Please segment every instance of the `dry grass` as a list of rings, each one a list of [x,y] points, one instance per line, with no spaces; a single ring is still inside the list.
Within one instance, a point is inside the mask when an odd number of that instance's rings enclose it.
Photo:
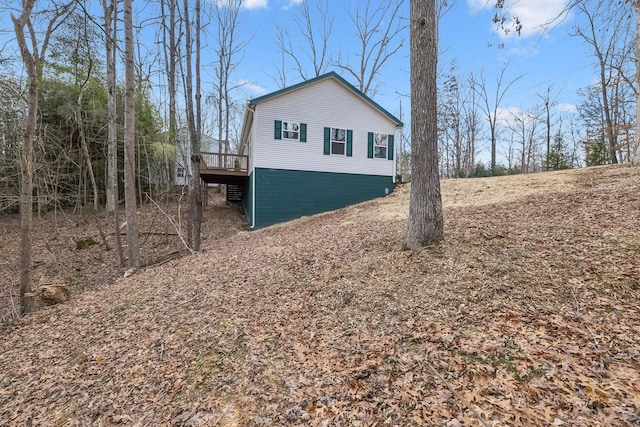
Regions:
[[[446,240],[441,244],[413,253],[400,250],[408,205],[408,191],[403,188],[386,198],[254,232],[240,232],[224,238],[207,240],[203,253],[166,263],[77,296],[68,304],[47,308],[6,328],[0,348],[0,424],[81,425],[353,425],[461,425],[526,426],[564,424],[573,426],[636,425],[640,420],[640,232],[640,171],[624,166],[534,175],[443,182]]]

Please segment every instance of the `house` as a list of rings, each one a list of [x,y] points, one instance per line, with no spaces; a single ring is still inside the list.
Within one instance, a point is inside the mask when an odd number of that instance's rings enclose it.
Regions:
[[[242,201],[250,228],[256,229],[308,215],[332,210],[386,195],[393,191],[395,174],[394,141],[402,122],[335,73],[331,72],[312,79],[248,101],[239,146],[239,154],[227,167],[227,172],[234,172],[233,176],[205,168],[200,170],[204,180],[227,180],[228,190],[242,190]]]

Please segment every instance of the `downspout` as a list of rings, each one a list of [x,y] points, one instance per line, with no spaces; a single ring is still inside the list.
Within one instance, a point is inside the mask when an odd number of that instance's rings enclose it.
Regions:
[[[256,198],[255,195],[256,191],[255,182],[255,168],[254,171],[251,177],[252,181],[252,189],[253,187],[252,196],[252,219],[250,228],[252,231],[255,227],[255,216],[256,206],[255,202]]]
[[[398,154],[401,150],[396,149],[404,142],[400,140],[402,137],[402,133],[403,125],[396,125],[396,130],[394,140],[395,138],[394,148],[393,175],[392,179],[394,184],[396,183],[397,171],[397,166],[398,162],[402,160]]]
[[[251,104],[251,102],[247,102],[241,135],[242,135],[240,145],[238,150],[238,154],[244,154],[248,149],[247,158],[247,171],[250,175],[252,167],[254,170],[250,187],[253,189],[251,197],[251,208],[250,229],[254,229],[255,225],[255,169],[254,165],[255,159],[255,146],[256,142],[255,133],[255,104]],[[246,142],[250,139],[250,143]]]
[[[252,219],[250,229],[254,229],[256,224],[255,220],[256,204],[256,191],[255,178],[256,174],[255,161],[256,144],[257,142],[256,133],[256,128],[255,124],[257,123],[256,118],[256,114],[255,103],[252,110],[250,104],[248,107],[252,113],[252,140],[250,155],[251,168],[253,169],[252,178],[252,189],[253,187],[252,196]]]

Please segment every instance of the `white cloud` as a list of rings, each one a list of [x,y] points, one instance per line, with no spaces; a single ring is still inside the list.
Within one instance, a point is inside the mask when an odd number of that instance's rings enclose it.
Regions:
[[[554,106],[555,109],[562,112],[575,113],[579,112],[578,111],[577,106],[574,104],[565,103],[561,103]]]
[[[566,15],[566,7],[570,0],[506,0],[502,15],[506,17],[517,17],[522,26],[521,32],[521,36],[525,37],[539,34],[545,30],[546,26],[553,22],[560,22]],[[467,0],[468,5],[472,11],[477,12],[484,10],[488,10],[492,12],[495,10],[495,0]],[[501,36],[505,37],[504,32],[500,31]],[[511,30],[510,36],[515,33]]]
[[[267,90],[263,87],[247,80],[242,80],[238,82],[238,86],[244,87],[255,94],[260,95],[267,93]]]
[[[244,9],[249,9],[249,10],[253,9],[268,8],[268,0],[242,0],[241,8]],[[222,7],[227,7],[232,6],[237,4],[239,0],[212,0],[217,6]]]
[[[256,9],[267,8],[268,4],[268,0],[246,0],[242,2],[242,7],[246,9]]]
[[[496,121],[503,126],[507,126],[513,122],[514,117],[520,117],[523,113],[522,109],[518,107],[508,107],[506,108],[498,108],[496,112]]]

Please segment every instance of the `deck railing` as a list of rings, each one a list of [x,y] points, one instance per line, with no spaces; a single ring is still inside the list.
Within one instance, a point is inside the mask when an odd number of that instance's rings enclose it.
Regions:
[[[224,153],[202,152],[201,155],[204,162],[203,168],[240,172],[248,172],[248,156],[230,153]]]

